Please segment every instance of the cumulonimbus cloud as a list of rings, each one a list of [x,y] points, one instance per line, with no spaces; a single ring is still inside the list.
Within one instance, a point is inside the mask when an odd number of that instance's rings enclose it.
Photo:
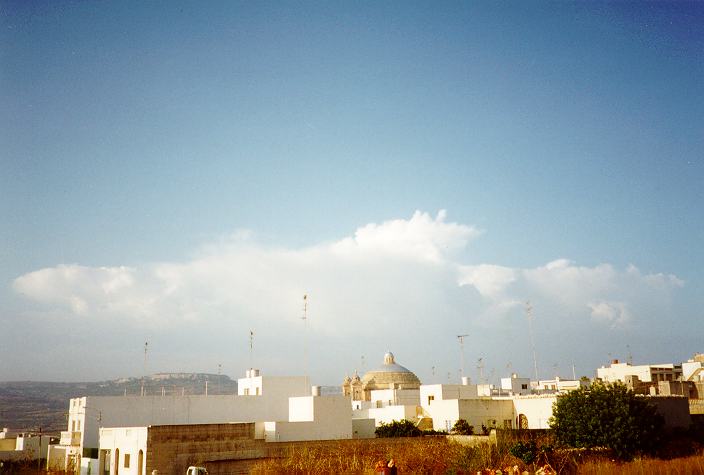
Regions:
[[[64,265],[41,269],[15,278],[13,289],[27,298],[84,318],[119,318],[137,325],[159,325],[163,323],[231,321],[291,321],[300,318],[299,303],[304,292],[315,296],[316,328],[328,334],[363,334],[371,326],[390,329],[413,322],[420,329],[434,325],[451,327],[457,319],[493,320],[509,314],[526,300],[539,301],[543,312],[557,320],[567,314],[596,326],[621,327],[643,318],[643,308],[665,308],[673,291],[684,284],[674,275],[643,273],[633,266],[620,270],[609,264],[582,267],[564,258],[531,268],[515,268],[487,263],[471,265],[461,261],[471,259],[469,244],[482,233],[471,225],[449,222],[443,210],[434,217],[418,210],[408,219],[397,219],[361,226],[350,237],[297,249],[268,247],[257,242],[251,233],[238,232],[230,238],[203,247],[194,257],[183,262],[151,263],[134,267],[95,267]]]

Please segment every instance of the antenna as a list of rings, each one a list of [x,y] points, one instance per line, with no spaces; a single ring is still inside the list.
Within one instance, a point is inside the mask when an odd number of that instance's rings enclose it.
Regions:
[[[538,372],[537,359],[534,341],[533,338],[532,322],[533,318],[532,311],[532,307],[530,301],[526,301],[526,314],[529,326],[529,338],[533,356],[534,368],[534,372],[535,380],[538,381]]]
[[[461,335],[457,335],[457,337],[459,341],[461,353],[461,361],[460,378],[460,382],[462,382],[462,379],[461,379],[464,375],[465,366],[464,349],[464,338],[470,335],[466,334],[463,334]]]
[[[479,381],[481,384],[485,383],[483,369],[484,371],[484,362],[482,357],[480,357],[477,362],[477,367],[479,375]]]
[[[249,365],[250,369],[253,369],[253,350],[254,330],[250,328],[249,343],[249,354],[250,352],[249,359]]]
[[[141,395],[144,396],[145,394],[145,381],[147,370],[147,358],[148,346],[148,342],[144,342],[144,353],[143,372],[141,388]]]
[[[630,346],[631,345],[627,344],[627,363],[630,365],[634,364],[633,363],[633,358],[631,353]]]
[[[303,299],[303,315],[301,318],[304,323],[304,375],[308,377],[308,341],[307,320],[308,322],[307,315],[307,294],[304,294]]]

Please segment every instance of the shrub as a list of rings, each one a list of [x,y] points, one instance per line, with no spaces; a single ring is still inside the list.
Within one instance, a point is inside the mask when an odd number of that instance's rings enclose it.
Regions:
[[[615,456],[623,460],[628,460],[639,453],[652,453],[658,445],[660,430],[663,424],[663,419],[647,401],[622,384],[593,383],[589,388],[581,388],[558,397],[553,407],[553,417],[549,420],[557,442],[567,446],[579,448],[608,448],[613,450]]]
[[[454,425],[451,432],[454,434],[463,435],[473,435],[474,429],[467,421],[463,419],[458,419]]]
[[[376,437],[417,437],[422,435],[422,431],[416,427],[414,423],[405,419],[400,421],[393,421],[387,424],[382,422],[378,428],[376,428],[375,433]]]
[[[535,442],[532,440],[526,443],[518,442],[509,449],[509,453],[522,461],[527,465],[534,463],[536,461],[538,454],[538,448]]]

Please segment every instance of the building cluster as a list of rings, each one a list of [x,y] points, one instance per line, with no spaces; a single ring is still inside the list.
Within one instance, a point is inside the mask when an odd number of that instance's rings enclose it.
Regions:
[[[464,420],[480,435],[495,429],[548,429],[554,403],[558,395],[590,384],[589,380],[571,380],[559,379],[536,381],[513,374],[500,380],[500,384],[471,384],[466,377],[458,384],[423,384],[414,373],[396,362],[393,354],[389,352],[380,367],[359,376],[345,377],[339,394],[322,394],[319,386],[311,386],[307,376],[267,376],[252,368],[238,382],[237,395],[161,395],[89,396],[70,399],[67,430],[62,432],[59,443],[46,444],[41,456],[46,457],[49,467],[84,474],[124,474],[183,473],[188,465],[207,465],[212,471],[241,469],[253,460],[274,455],[284,446],[301,442],[364,438],[374,438],[377,426],[394,421],[410,420],[423,430],[450,431],[457,421]],[[652,400],[670,428],[687,428],[691,423],[690,413],[703,414],[704,388],[704,355],[699,354],[681,365],[634,365],[614,361],[610,366],[597,369],[597,379],[609,382],[620,381]],[[0,449],[7,438],[0,434]]]

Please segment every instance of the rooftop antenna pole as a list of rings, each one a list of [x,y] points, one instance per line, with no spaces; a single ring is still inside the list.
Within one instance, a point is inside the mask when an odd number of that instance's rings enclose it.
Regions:
[[[534,341],[533,336],[532,322],[533,318],[532,311],[532,307],[530,301],[526,301],[526,314],[529,326],[529,338],[532,351],[534,366],[534,372],[535,380],[538,381],[538,372],[537,359]]]
[[[222,366],[219,362],[218,367],[218,394],[222,394],[221,391],[221,370]]]
[[[144,396],[145,394],[145,381],[147,370],[147,358],[148,346],[148,342],[145,342],[144,347],[144,355],[143,370],[143,374],[141,388],[141,395]]]
[[[307,319],[307,294],[304,294],[303,299],[303,316],[301,317],[304,323],[304,375],[308,377],[308,342]]]
[[[253,369],[253,350],[254,330],[250,328],[249,343],[249,354],[250,352],[249,359],[249,364],[250,370]]]
[[[477,368],[479,372],[479,380],[480,384],[484,384],[485,383],[484,378],[484,372],[483,374],[484,364],[483,359],[481,356],[478,360]]]
[[[464,338],[470,335],[466,334],[463,334],[461,335],[457,335],[458,341],[459,339],[461,354],[461,361],[460,378],[460,382],[462,382],[462,379],[461,379],[464,375],[465,366],[464,345]]]

